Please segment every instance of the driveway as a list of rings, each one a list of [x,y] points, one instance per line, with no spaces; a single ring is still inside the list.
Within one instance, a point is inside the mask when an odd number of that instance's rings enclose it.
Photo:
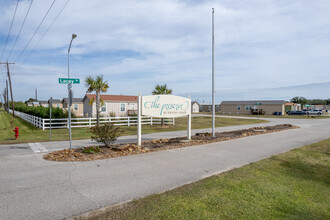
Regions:
[[[66,218],[99,208],[116,204],[156,193],[160,193],[204,178],[219,173],[298,147],[325,139],[330,137],[330,119],[301,120],[285,119],[269,119],[272,121],[266,125],[275,124],[290,123],[300,126],[301,128],[222,142],[204,145],[110,159],[86,162],[50,162],[42,159],[43,154],[42,150],[49,151],[67,146],[67,142],[41,143],[41,147],[33,145],[34,149],[41,149],[36,153],[28,144],[16,145],[0,145],[0,219],[61,219]],[[164,137],[184,136],[187,132],[181,131],[144,135],[143,139],[150,139]],[[252,125],[217,128],[217,131],[234,130],[254,126]],[[136,140],[136,136],[121,137],[120,141]],[[87,140],[73,142],[77,144],[87,144]]]

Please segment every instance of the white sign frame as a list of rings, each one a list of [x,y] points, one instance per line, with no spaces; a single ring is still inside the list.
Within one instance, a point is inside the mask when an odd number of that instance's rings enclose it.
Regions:
[[[137,128],[137,132],[138,146],[142,145],[141,144],[142,129],[141,122],[141,116],[144,115],[152,117],[166,118],[173,117],[181,117],[188,116],[187,131],[187,139],[191,141],[191,101],[190,97],[188,98],[179,96],[169,95],[159,95],[141,96],[141,92],[138,95],[138,111]]]

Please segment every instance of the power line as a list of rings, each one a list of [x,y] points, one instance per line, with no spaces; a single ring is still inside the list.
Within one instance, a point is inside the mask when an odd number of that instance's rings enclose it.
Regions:
[[[6,42],[3,50],[2,53],[0,60],[2,60],[4,53],[5,50],[7,45],[8,41],[11,31],[13,24],[16,14],[17,8],[18,8],[19,0],[18,0],[16,5],[12,21],[10,27],[9,32],[7,36]]]
[[[24,19],[19,31],[18,35],[17,35],[14,43],[9,54],[7,58],[7,60],[9,60],[9,56],[10,57],[13,50],[16,44],[22,29],[25,23],[26,19],[28,15],[33,2],[33,0],[31,0],[30,4]]]
[[[39,40],[35,46],[25,59],[23,61],[21,64],[23,64],[30,56],[35,50],[41,41],[51,28],[59,16],[65,8],[66,7],[70,0],[67,0],[67,1],[64,5],[60,11],[54,19],[50,25],[47,29],[46,31]]]
[[[27,44],[16,59],[15,60],[16,63],[17,61],[21,56],[24,52],[32,40],[39,29],[47,16],[49,12],[53,6],[56,1],[57,0],[53,0],[53,2],[47,11],[39,25],[35,31],[31,38]]]

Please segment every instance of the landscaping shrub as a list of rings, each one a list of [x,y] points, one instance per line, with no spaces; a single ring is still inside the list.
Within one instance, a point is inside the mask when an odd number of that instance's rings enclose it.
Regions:
[[[107,147],[111,147],[111,145],[118,137],[122,131],[119,127],[112,125],[114,124],[107,123],[109,124],[105,124],[98,126],[92,127],[91,130],[92,135],[91,138],[92,140],[96,140],[97,142],[102,143]]]
[[[49,118],[50,116],[49,111],[50,113],[50,111],[49,107],[37,106],[27,106],[25,103],[21,102],[15,102],[14,109],[17,111],[21,112],[38,117],[45,118]],[[52,108],[52,118],[68,118],[68,111],[62,109],[57,107],[58,108]],[[72,111],[71,113],[71,117],[75,118],[76,117]]]
[[[99,146],[92,146],[90,147],[84,147],[82,152],[84,152],[82,153],[92,154],[100,152],[100,150]]]

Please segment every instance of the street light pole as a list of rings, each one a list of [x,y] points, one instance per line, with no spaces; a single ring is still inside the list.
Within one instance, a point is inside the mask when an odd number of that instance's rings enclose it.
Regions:
[[[214,8],[212,8],[212,136],[215,137],[215,93],[214,88],[215,90],[214,82],[215,78],[214,80]]]
[[[72,94],[71,90],[72,86],[71,81],[68,85],[68,112],[69,122],[68,120],[69,128],[69,133],[70,145],[70,149],[72,149],[72,145],[71,140],[72,142],[71,127],[71,104]],[[73,39],[77,37],[77,35],[76,34],[72,34],[72,38],[69,45],[68,52],[68,78],[70,78],[70,73],[69,56],[72,43]]]

